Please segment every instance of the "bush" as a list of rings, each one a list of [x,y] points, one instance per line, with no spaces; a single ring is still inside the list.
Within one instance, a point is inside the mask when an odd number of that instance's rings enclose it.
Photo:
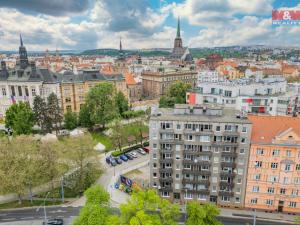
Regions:
[[[133,150],[137,148],[140,148],[141,146],[141,144],[138,144],[128,147],[122,149],[122,151],[118,150],[113,151],[111,154],[113,157],[117,157],[123,154],[124,153],[126,153]]]
[[[122,117],[126,119],[128,119],[138,117],[145,114],[145,111],[143,110],[138,110],[134,111],[132,110],[128,110],[130,111],[126,111],[122,113]]]

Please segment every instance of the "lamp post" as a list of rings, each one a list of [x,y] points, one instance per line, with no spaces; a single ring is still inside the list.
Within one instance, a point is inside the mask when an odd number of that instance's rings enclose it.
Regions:
[[[187,218],[187,194],[188,188],[184,187],[186,188],[182,188],[185,190],[185,198],[184,196],[185,200],[185,222]]]
[[[64,176],[62,176],[61,185],[61,193],[62,203],[64,203]]]
[[[253,223],[253,225],[256,225],[256,209],[254,209]]]
[[[45,197],[44,200],[43,209],[44,207],[44,221],[46,225],[47,222],[47,217],[45,203],[47,198],[50,193],[51,192],[48,192]],[[40,207],[36,209],[37,213],[39,211]]]

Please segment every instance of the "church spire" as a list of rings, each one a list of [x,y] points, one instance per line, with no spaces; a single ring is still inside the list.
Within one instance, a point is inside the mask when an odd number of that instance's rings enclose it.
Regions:
[[[121,39],[120,37],[120,43],[119,50],[121,53],[122,49],[122,44]]]
[[[20,32],[20,46],[23,46],[23,42],[22,37]]]
[[[180,38],[180,19],[178,15],[178,19],[177,30],[177,36],[175,37]]]

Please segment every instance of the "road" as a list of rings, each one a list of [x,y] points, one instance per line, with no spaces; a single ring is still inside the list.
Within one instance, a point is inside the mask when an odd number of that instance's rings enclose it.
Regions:
[[[36,208],[31,208],[29,209],[19,209],[0,211],[0,224],[7,224],[12,225],[17,223],[13,223],[17,221],[22,221],[21,225],[41,224],[44,217],[44,213],[42,207],[37,213]],[[77,216],[81,207],[47,207],[47,216],[50,218],[64,218],[68,224],[73,218]],[[244,225],[248,223],[252,225],[253,220],[250,218],[238,218],[218,217],[221,222],[225,225]],[[257,220],[256,225],[287,225],[287,223],[281,222],[273,222],[269,221]],[[184,215],[181,215],[180,223],[184,221]],[[37,221],[33,224],[32,221]],[[118,211],[118,209],[115,210]]]

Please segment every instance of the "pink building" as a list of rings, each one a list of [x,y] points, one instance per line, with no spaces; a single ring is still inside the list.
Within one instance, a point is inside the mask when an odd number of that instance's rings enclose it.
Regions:
[[[300,118],[295,117],[273,116],[251,116],[247,117],[253,124],[251,140],[251,145],[249,157],[247,183],[245,203],[246,208],[260,209],[262,210],[295,213],[300,213],[300,125]]]

